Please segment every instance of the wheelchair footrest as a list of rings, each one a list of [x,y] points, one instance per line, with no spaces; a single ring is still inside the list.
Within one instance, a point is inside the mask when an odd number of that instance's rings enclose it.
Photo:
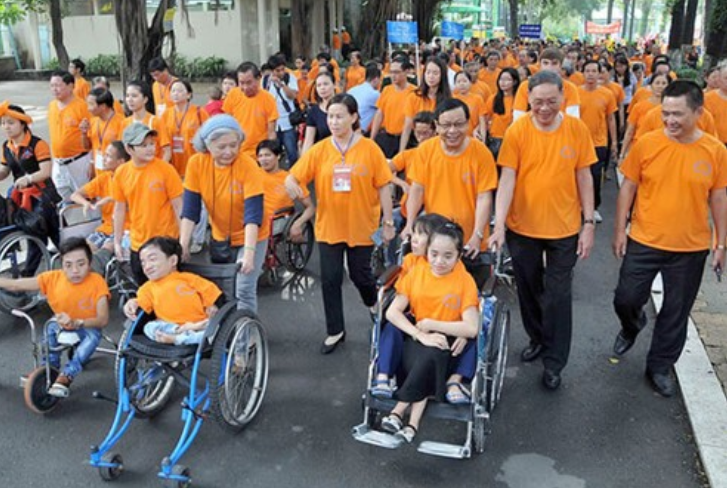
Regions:
[[[388,433],[375,430],[364,423],[353,427],[352,432],[354,439],[360,442],[389,449],[396,449],[400,447],[404,441]]]
[[[417,448],[418,452],[427,454],[455,459],[465,459],[471,457],[471,449],[467,446],[444,443],[432,441],[422,441]]]

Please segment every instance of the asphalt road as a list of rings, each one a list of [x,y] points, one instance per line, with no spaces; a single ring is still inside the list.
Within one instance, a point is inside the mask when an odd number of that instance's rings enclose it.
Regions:
[[[408,446],[391,451],[356,443],[349,430],[362,420],[360,399],[365,386],[370,320],[350,282],[344,284],[348,339],[332,356],[320,356],[317,351],[325,331],[316,253],[309,266],[310,272],[281,289],[261,289],[260,314],[268,332],[271,359],[268,391],[258,416],[241,435],[231,435],[208,421],[183,463],[191,468],[195,486],[206,487],[417,487],[444,486],[514,488],[654,487],[683,488],[703,486],[697,453],[681,399],[663,399],[652,392],[643,376],[649,337],[645,332],[627,358],[613,366],[607,359],[618,326],[611,305],[618,264],[608,251],[616,187],[611,182],[604,187],[605,223],[598,227],[595,255],[576,267],[574,293],[574,341],[570,363],[563,373],[563,386],[556,392],[545,391],[540,385],[541,365],[519,363],[518,354],[527,343],[516,312],[510,339],[511,348],[502,400],[495,413],[486,452],[469,460],[457,461],[427,456]],[[26,410],[17,379],[32,367],[27,330],[12,317],[2,316],[0,320],[0,487],[58,487],[107,486],[87,464],[89,446],[101,442],[113,418],[114,405],[90,398],[94,390],[113,392],[113,359],[97,356],[74,385],[72,396],[46,418]],[[181,430],[179,393],[162,414],[150,421],[137,420],[117,448],[124,457],[126,472],[114,484],[133,487],[160,486],[156,477],[159,461],[171,451]],[[48,101],[45,83],[0,83],[0,98],[41,106]],[[463,440],[463,424],[425,419],[417,440]],[[119,336],[122,322],[118,318],[108,327],[111,335]],[[36,132],[47,134],[40,121]]]

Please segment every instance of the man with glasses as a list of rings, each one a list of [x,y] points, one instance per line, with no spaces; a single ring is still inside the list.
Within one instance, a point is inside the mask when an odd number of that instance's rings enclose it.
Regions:
[[[556,390],[561,384],[561,371],[566,365],[570,351],[572,322],[572,277],[577,258],[587,259],[593,246],[595,230],[593,181],[590,166],[598,161],[588,127],[581,120],[561,113],[563,98],[563,81],[558,74],[545,70],[531,77],[528,85],[530,113],[515,121],[505,135],[497,162],[502,168],[500,185],[497,193],[495,226],[489,244],[499,249],[507,241],[512,260],[523,324],[531,342],[521,353],[522,362],[530,362],[542,355],[544,367],[542,382],[547,389]]]
[[[398,153],[401,134],[403,130],[405,118],[404,110],[408,93],[416,88],[407,81],[407,71],[410,67],[409,61],[402,57],[397,57],[391,62],[389,72],[392,84],[384,88],[376,104],[377,110],[372,121],[370,134],[372,139],[380,146],[388,160],[392,158]]]

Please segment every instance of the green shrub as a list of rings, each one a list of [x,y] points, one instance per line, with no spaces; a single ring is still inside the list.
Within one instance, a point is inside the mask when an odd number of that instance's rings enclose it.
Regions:
[[[198,57],[190,59],[183,55],[179,54],[175,54],[170,63],[173,67],[174,74],[180,77],[192,80],[202,78],[220,78],[226,70],[227,63],[224,58],[213,56],[204,58]]]
[[[49,70],[53,70],[53,71],[61,69],[60,63],[59,62],[57,58],[52,58],[49,62],[44,65],[43,68]]]
[[[119,55],[105,55],[101,54],[88,60],[86,64],[86,76],[97,76],[101,75],[109,77],[116,77],[120,76],[120,67],[121,59]]]
[[[681,68],[676,73],[678,79],[694,80],[695,81],[698,79],[699,73],[697,70],[690,68]]]

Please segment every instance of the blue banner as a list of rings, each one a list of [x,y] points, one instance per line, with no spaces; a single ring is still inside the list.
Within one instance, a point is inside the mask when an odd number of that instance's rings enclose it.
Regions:
[[[441,25],[441,36],[444,37],[453,39],[460,40],[464,39],[464,25],[455,22],[447,21],[443,21]]]
[[[519,37],[524,38],[533,38],[540,39],[542,36],[542,24],[523,24],[519,26],[518,33]]]
[[[414,44],[418,43],[418,27],[417,22],[393,21],[387,21],[387,42],[399,44]]]

